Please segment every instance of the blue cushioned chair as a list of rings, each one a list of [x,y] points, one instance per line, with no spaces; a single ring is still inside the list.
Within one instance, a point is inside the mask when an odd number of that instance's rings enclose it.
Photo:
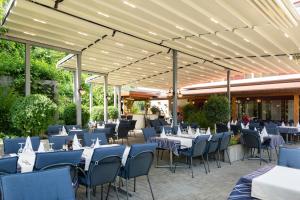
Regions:
[[[152,137],[156,137],[156,132],[154,127],[150,127],[148,128],[142,128],[142,130],[144,138],[145,143],[149,142],[147,141]]]
[[[294,148],[280,147],[279,151],[279,155],[278,164],[280,166],[284,166],[292,168],[300,169],[300,148]]]
[[[90,194],[91,188],[95,188],[97,186],[101,185],[101,200],[103,197],[103,185],[109,183],[106,200],[107,199],[110,191],[111,183],[114,183],[116,191],[118,200],[119,199],[118,192],[115,183],[115,180],[119,172],[121,166],[122,156],[125,150],[125,146],[115,146],[117,147],[96,148],[93,153],[89,167],[88,172],[84,174],[79,175],[79,184],[86,186],[87,190],[88,199],[90,200]]]
[[[64,151],[48,152],[36,153],[36,158],[34,168],[34,170],[45,170],[53,168],[58,168],[64,166],[69,166],[73,184],[75,188],[76,187],[78,186],[78,178],[77,173],[79,169],[79,165],[83,151],[84,150],[76,150],[72,151]]]
[[[55,150],[59,150],[63,148],[63,145],[68,144],[69,141],[73,140],[73,137],[69,136],[51,136],[49,138],[48,137],[49,143],[53,143],[52,149],[53,148]]]
[[[62,129],[63,126],[61,125],[50,125],[49,127],[48,125],[47,134],[48,136],[53,135],[55,135],[59,134],[59,133]]]
[[[227,156],[230,164],[231,165],[230,157],[229,156],[228,151],[228,147],[230,143],[231,135],[232,134],[228,132],[224,132],[222,137],[219,143],[218,152],[218,160],[220,161],[220,152],[222,152],[226,153]],[[219,161],[219,167],[221,167],[221,165]],[[225,161],[225,158],[224,159]]]
[[[111,128],[98,128],[94,129],[93,133],[105,133],[108,143],[110,138],[114,140],[115,134],[115,130],[110,127]]]
[[[179,151],[179,154],[182,155],[186,156],[189,160],[189,168],[191,169],[192,173],[192,178],[194,178],[193,171],[193,158],[196,157],[202,157],[203,162],[205,170],[206,174],[207,173],[207,169],[206,168],[204,156],[206,148],[207,142],[208,137],[198,136],[193,140],[192,147],[190,148],[184,149]],[[175,171],[176,169],[176,164],[175,166]]]
[[[208,170],[208,172],[210,172],[209,163],[209,159],[208,161],[209,155],[209,154],[213,154],[214,156],[215,161],[216,159],[217,166],[219,169],[219,165],[218,160],[216,155],[218,151],[219,143],[222,137],[223,137],[223,133],[216,133],[218,134],[213,134],[211,138],[208,142],[205,153],[207,162]]]
[[[98,140],[101,140],[100,143],[102,145],[108,144],[107,140],[106,135],[105,133],[93,133],[85,132],[83,136],[83,140],[84,146],[91,146],[92,144],[92,139],[96,140],[98,137]]]
[[[28,173],[23,173],[7,175],[0,177],[1,182],[2,200],[40,200],[45,199],[70,200],[75,200],[75,196],[70,177],[70,173],[68,167],[63,168],[55,169],[36,172]]]
[[[128,180],[132,178],[134,178],[134,192],[136,189],[136,177],[143,176],[147,176],[147,180],[149,185],[152,197],[154,200],[154,196],[153,193],[148,174],[152,164],[154,156],[154,152],[158,144],[154,143],[149,143],[145,144],[133,144],[131,147],[125,166],[121,168],[120,174],[118,175],[126,180],[126,184],[127,198],[128,200]]]
[[[17,153],[20,148],[19,142],[20,143],[24,143],[23,148],[27,139],[24,137],[17,137],[19,138],[6,139],[5,138],[3,142],[4,144],[4,154]],[[40,138],[38,137],[30,137],[32,145],[33,150],[36,151],[37,151],[40,143]]]
[[[18,157],[16,156],[12,157],[2,158],[0,160],[0,175],[10,174],[17,173],[17,165]]]

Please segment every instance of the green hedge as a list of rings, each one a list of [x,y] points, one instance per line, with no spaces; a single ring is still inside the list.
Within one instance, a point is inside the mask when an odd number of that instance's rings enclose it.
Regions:
[[[73,125],[77,124],[76,119],[76,104],[72,103],[68,105],[67,105],[64,110],[63,115],[62,117],[66,125]],[[86,106],[82,106],[82,125],[84,126],[88,123],[90,115],[89,116],[89,111],[87,107]]]
[[[103,107],[98,106],[94,106],[92,112],[92,119],[95,121],[104,121],[104,111]]]
[[[118,117],[118,109],[117,108],[113,106],[109,106],[108,109],[108,115],[109,119],[117,119]]]

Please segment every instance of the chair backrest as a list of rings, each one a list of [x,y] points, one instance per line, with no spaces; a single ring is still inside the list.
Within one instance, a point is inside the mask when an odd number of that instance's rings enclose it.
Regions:
[[[219,133],[228,132],[228,128],[226,124],[222,123],[217,123],[216,126],[216,130],[217,128],[216,132]]]
[[[1,183],[1,190],[2,196],[4,200],[35,200],[50,199],[54,199],[75,200],[74,190],[72,186],[69,169],[67,166],[63,168],[55,169],[36,172],[28,173],[22,173],[7,175],[0,177]]]
[[[292,168],[300,169],[300,148],[292,148],[280,147],[279,154],[278,165],[280,166],[284,166]]]
[[[20,147],[19,143],[24,143],[25,145],[26,139],[25,137],[17,137],[19,138],[4,139],[3,144],[4,142],[4,154],[17,153]],[[40,138],[38,137],[30,137],[32,145],[33,150],[36,151],[37,151],[40,143]],[[23,146],[24,148],[24,145]]]
[[[103,126],[106,128],[111,128],[112,131],[115,132],[116,126],[118,124],[112,123],[107,123]]]
[[[59,134],[59,133],[62,129],[63,126],[61,125],[50,125],[49,127],[48,125],[47,134],[48,136],[53,135]]]
[[[69,165],[70,166],[77,166],[80,162],[83,151],[84,150],[75,150],[73,151],[64,151],[46,152],[36,153],[36,158],[34,168],[35,170],[39,170],[61,166]]]
[[[165,119],[161,118],[157,119],[159,120],[161,126],[165,126],[169,125]]]
[[[107,138],[105,133],[93,133],[85,132],[83,138],[84,147],[85,146],[91,146],[92,144],[92,139],[95,139],[96,140],[97,138],[102,141],[99,143],[102,145],[104,145],[108,143]]]
[[[222,151],[227,149],[230,143],[231,135],[232,134],[228,132],[224,132],[220,142],[219,150]]]
[[[102,185],[106,183],[114,182],[121,166],[122,156],[124,152],[125,148],[125,146],[121,145],[120,146],[101,148],[97,148],[94,150],[88,172],[89,180],[91,182],[87,183],[92,186]]]
[[[217,133],[213,135],[212,136],[209,142],[208,143],[206,153],[212,153],[217,151],[219,146],[220,141],[223,136],[223,133]]]
[[[142,128],[142,130],[144,137],[144,141],[147,142],[148,142],[149,138],[154,137],[156,136],[156,132],[154,128],[152,127],[148,128]]]
[[[17,173],[17,165],[18,157],[16,156],[12,157],[10,157],[2,158],[0,160],[0,175],[6,174],[10,174]]]
[[[65,128],[67,132],[68,132],[73,129],[76,128],[74,129],[79,129],[83,128],[79,125],[64,125]]]
[[[190,124],[191,128],[195,129],[199,128],[199,127],[198,123],[193,122]]]
[[[243,129],[242,132],[242,143],[248,148],[261,148],[261,142],[260,137],[258,132],[253,130],[247,129]]]
[[[120,125],[119,123],[117,134],[118,132],[118,138],[126,138],[128,137],[128,133],[130,130],[130,124],[129,122],[125,123],[126,122],[121,123],[120,121]]]
[[[132,145],[125,165],[124,176],[129,179],[130,178],[146,175],[148,175],[151,166],[153,161],[154,156],[154,152],[158,144],[154,143],[148,143],[146,144],[134,144]]]
[[[207,142],[207,137],[197,136],[194,140],[192,146],[192,156],[200,156],[204,154],[206,149],[206,147],[208,140]]]
[[[134,130],[135,128],[135,127],[137,120],[131,120],[129,121],[130,125],[130,130]]]
[[[68,144],[69,141],[73,140],[73,137],[69,136],[51,136],[48,138],[49,142],[49,143],[53,143],[52,149],[53,148],[54,150],[58,150],[62,149],[64,144]]]

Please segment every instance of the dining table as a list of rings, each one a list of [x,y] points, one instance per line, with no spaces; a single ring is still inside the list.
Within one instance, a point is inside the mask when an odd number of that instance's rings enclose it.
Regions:
[[[300,133],[300,129],[299,127],[291,126],[278,126],[278,130],[280,134],[285,134],[286,138],[286,143],[289,143],[289,136],[292,135],[298,135]]]

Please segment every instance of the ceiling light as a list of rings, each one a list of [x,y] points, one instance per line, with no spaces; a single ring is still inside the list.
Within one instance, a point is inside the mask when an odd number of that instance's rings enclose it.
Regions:
[[[185,46],[188,48],[194,48],[192,46],[188,45]]]
[[[215,46],[218,46],[218,44],[214,42],[211,43]]]
[[[88,34],[87,33],[79,32],[77,33],[84,36],[88,36]]]
[[[167,66],[168,70],[169,69],[173,68],[171,66]]]
[[[254,64],[256,62],[254,61],[250,61]]]
[[[169,57],[164,57],[168,60],[171,58]]]
[[[239,53],[235,52],[235,55],[239,55]]]
[[[65,44],[69,45],[73,45],[71,46],[75,45],[75,44],[71,42],[65,41]]]
[[[186,61],[182,61],[183,64],[187,64],[187,62]]]
[[[96,13],[98,14],[108,18],[109,17],[111,17],[107,14],[103,13],[99,11],[99,12]]]
[[[154,73],[158,73],[158,71],[154,71]]]
[[[143,77],[146,77],[146,75],[144,74],[140,75]]]
[[[102,50],[101,52],[105,54],[108,54],[110,52]]]
[[[293,60],[293,56],[291,55],[289,55],[289,59],[292,60]]]
[[[149,31],[148,33],[152,35],[155,35],[156,37],[157,33]]]
[[[130,72],[128,72],[126,71],[126,72],[123,73],[130,74]]]
[[[96,60],[96,58],[90,57],[89,60],[97,61]]]
[[[184,28],[179,26],[175,26],[176,28],[182,31],[184,30]]]
[[[277,62],[280,63],[281,63],[281,60],[278,59]]]
[[[214,54],[210,54],[210,56],[215,57],[215,55]]]
[[[219,23],[216,19],[212,18],[210,18],[210,20],[217,24],[218,23]]]
[[[130,60],[134,60],[133,59],[132,57],[127,57],[129,56],[125,57]]]
[[[129,6],[133,8],[137,8],[136,7],[134,4],[130,3],[127,1],[123,1],[124,4]]]
[[[141,70],[143,69],[139,67],[135,69]]]
[[[121,64],[117,63],[113,63],[113,65],[115,65],[119,66]]]
[[[86,66],[86,64],[82,64],[82,66]]]
[[[264,50],[264,53],[268,54],[268,52]]]
[[[26,31],[22,33],[33,36],[37,36],[36,35],[35,33],[27,32]]]
[[[151,62],[150,63],[151,65],[155,65],[155,63]]]
[[[124,47],[122,46],[124,46],[124,44],[116,42],[115,44],[118,46]]]
[[[44,24],[48,23],[47,22],[37,19],[33,19],[34,21]]]
[[[284,33],[284,36],[287,38],[289,38],[289,35],[286,33]]]
[[[249,43],[250,41],[246,38],[244,38],[244,42],[245,41]]]
[[[148,53],[148,51],[144,50],[141,51],[144,53]]]

